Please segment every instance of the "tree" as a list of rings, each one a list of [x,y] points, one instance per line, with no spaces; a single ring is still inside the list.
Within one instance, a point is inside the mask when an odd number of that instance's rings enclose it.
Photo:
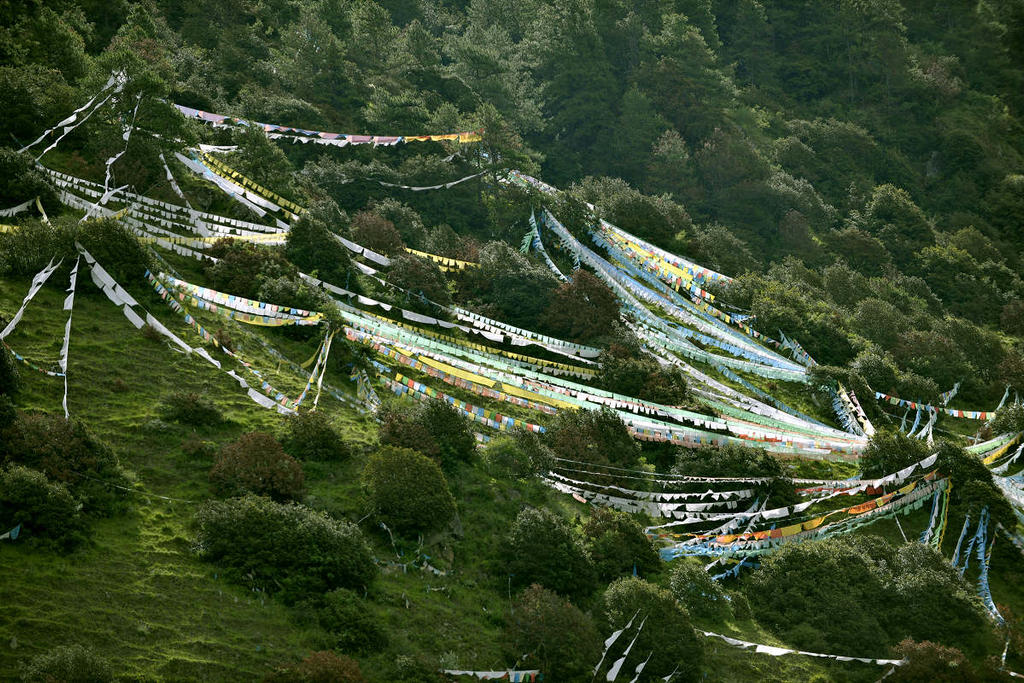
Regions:
[[[789,474],[780,460],[763,449],[743,446],[731,443],[716,449],[678,449],[676,462],[671,471],[675,474],[691,476],[740,477],[770,478],[768,482],[758,484],[754,487],[758,496],[766,497],[769,501],[769,507],[783,507],[797,503],[799,499]]]
[[[287,235],[285,254],[289,260],[308,273],[314,273],[320,278],[338,286],[343,286],[351,291],[358,289],[356,278],[351,277],[352,269],[348,250],[336,238],[335,230],[343,228],[349,220],[331,200],[313,202],[300,218],[292,223]]]
[[[626,632],[609,653],[607,661],[613,661],[622,655],[622,651],[629,642],[625,637],[635,637],[634,645],[623,667],[623,671],[631,671],[651,653],[644,671],[645,676],[666,676],[677,670],[678,680],[690,681],[699,679],[703,657],[703,649],[686,611],[667,590],[637,577],[629,577],[616,580],[604,591],[599,608],[602,632],[609,633],[623,627],[633,618],[632,630]],[[638,626],[642,620],[644,624],[642,631]]]
[[[509,536],[507,565],[512,585],[527,586],[535,583],[572,599],[580,600],[589,596],[596,586],[596,575],[593,562],[585,547],[563,518],[545,509],[526,508],[519,513],[512,525]]]
[[[375,212],[369,211],[361,211],[352,217],[352,238],[357,244],[383,254],[390,255],[401,253],[404,247],[401,235],[395,227],[394,223]]]
[[[601,581],[610,581],[618,577],[631,574],[645,576],[659,571],[661,567],[661,560],[652,543],[638,522],[627,513],[607,508],[596,508],[583,526],[583,535]]]
[[[589,677],[601,654],[601,638],[591,618],[559,595],[537,584],[533,584],[520,593],[514,607],[507,618],[505,629],[513,658],[520,658],[525,655],[551,680],[577,680]]]
[[[546,329],[551,330],[555,336],[569,340],[584,343],[591,342],[603,336],[619,318],[619,305],[614,293],[595,276],[581,269],[574,276],[572,282],[562,284],[553,294],[549,305],[542,317],[542,322]]]
[[[559,411],[544,438],[558,457],[600,465],[635,466],[640,453],[640,448],[629,432],[625,424],[610,408],[603,407],[598,410]]]
[[[218,494],[228,497],[246,494],[266,495],[279,502],[300,500],[304,492],[304,476],[301,464],[291,456],[285,453],[278,441],[268,434],[260,432],[253,432],[244,435],[221,449],[209,475],[215,490]]]
[[[409,449],[384,446],[370,457],[363,471],[362,480],[371,509],[378,518],[398,533],[407,536],[444,528],[455,515],[455,502],[448,488],[448,484],[439,466],[429,458]]]

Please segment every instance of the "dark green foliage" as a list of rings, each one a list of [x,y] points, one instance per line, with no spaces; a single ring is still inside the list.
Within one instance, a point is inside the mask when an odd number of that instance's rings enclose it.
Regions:
[[[959,507],[964,512],[970,513],[973,519],[977,519],[982,508],[988,506],[992,519],[1010,528],[1016,522],[1010,504],[994,482],[992,473],[978,457],[947,441],[940,441],[937,449],[939,457],[936,465],[940,472],[949,477],[954,486],[951,495],[951,503]]]
[[[200,427],[216,425],[223,421],[223,417],[218,407],[207,397],[199,393],[178,391],[165,398],[159,409],[162,418],[194,427]]]
[[[474,457],[476,442],[468,420],[453,407],[440,399],[412,404],[395,403],[383,409],[380,414],[381,424],[380,437],[381,443],[417,450],[430,457],[437,458],[446,471],[459,463],[468,462]]]
[[[60,207],[55,190],[45,174],[34,166],[32,157],[27,154],[20,154],[8,147],[0,147],[0,203],[5,209],[39,197],[45,209],[49,212],[56,212]],[[26,215],[39,217],[35,206],[29,208]]]
[[[66,420],[62,415],[40,414],[21,414],[8,428],[0,433],[0,456],[6,464],[18,464],[43,472],[50,480],[64,484],[81,503],[83,512],[103,516],[110,515],[123,509],[126,503],[126,492],[121,488],[129,483],[109,445],[97,436],[79,419]]]
[[[304,491],[304,475],[300,463],[284,452],[280,444],[270,435],[259,431],[242,435],[239,439],[222,447],[210,472],[210,479],[214,489],[219,495],[227,497],[242,495],[249,493],[268,496],[279,503],[302,499]]]
[[[652,357],[643,353],[637,345],[626,345],[614,343],[598,358],[601,368],[597,384],[602,388],[612,392],[639,398],[665,405],[681,405],[689,400],[688,384],[682,370],[673,366],[662,366]]]
[[[794,646],[813,651],[842,651],[865,656],[880,656],[892,645],[907,637],[929,640],[976,651],[985,637],[986,617],[973,590],[936,550],[915,543],[896,548],[874,536],[851,536],[786,546],[763,559],[761,569],[751,575],[744,589],[759,621]]]
[[[301,410],[286,417],[281,443],[286,453],[301,460],[324,461],[336,462],[345,460],[352,454],[349,445],[344,441],[340,432],[333,426],[327,413],[323,411]]]
[[[595,276],[581,269],[573,277],[572,282],[560,285],[553,293],[549,304],[541,319],[541,323],[556,336],[560,338],[581,343],[590,343],[606,335],[619,318],[619,304],[613,292]]]
[[[603,407],[599,410],[559,411],[543,439],[559,457],[588,463],[633,467],[640,454],[640,448],[629,432],[624,422],[609,408]]]
[[[346,652],[369,653],[379,651],[387,645],[387,635],[369,608],[365,599],[360,597],[352,590],[340,588],[323,595],[323,603],[317,613],[320,626],[330,633],[335,640],[334,647]]]
[[[0,233],[0,273],[30,278],[45,267],[51,258],[64,256],[66,260],[74,255],[74,230],[70,219],[55,218],[49,225],[37,219],[22,220],[17,230]],[[83,264],[80,275],[86,275],[88,270]],[[57,279],[60,275],[55,275],[51,278]]]
[[[520,512],[511,527],[508,546],[503,552],[512,586],[526,586],[535,583],[575,600],[584,599],[592,593],[596,586],[596,574],[594,564],[585,546],[565,520],[556,514],[544,509],[527,508]]]
[[[337,655],[329,651],[323,651],[312,653],[300,662],[296,664],[280,667],[263,679],[265,683],[365,683],[365,679],[360,670],[358,663],[352,658],[342,655]]]
[[[109,683],[115,680],[110,665],[90,649],[77,644],[69,646],[59,646],[46,653],[34,657],[23,668],[21,680],[27,683],[53,683],[58,681],[62,683]]]
[[[1024,405],[1016,403],[1011,403],[1006,405],[996,413],[996,415],[989,423],[994,434],[1013,433],[1024,431]]]
[[[397,533],[411,537],[419,533],[443,529],[454,516],[456,511],[454,499],[449,491],[447,481],[437,463],[427,457],[409,449],[385,446],[370,456],[364,469],[362,479],[368,501],[374,514]]]
[[[925,680],[946,683],[962,682],[969,683],[985,680],[996,680],[980,676],[961,650],[927,641],[918,642],[908,638],[900,642],[894,650],[907,662],[894,670],[893,681],[908,683]]]
[[[295,266],[287,261],[281,249],[259,245],[244,241],[224,239],[215,243],[209,251],[219,261],[206,267],[206,275],[210,280],[210,286],[220,291],[248,298],[258,298],[260,288],[264,281],[284,277],[293,277],[296,272]],[[288,304],[288,302],[272,301],[272,303]]]
[[[279,504],[269,499],[250,495],[243,498],[206,502],[195,517],[196,536],[195,547],[200,557],[221,567],[230,579],[270,593],[278,593],[285,601],[290,603],[338,588],[361,588],[371,583],[377,572],[370,550],[359,529],[353,524],[333,519],[327,515],[296,504]]]
[[[702,562],[688,558],[682,558],[673,562],[670,578],[670,589],[673,595],[687,610],[694,617],[713,620],[719,623],[730,616],[730,604],[732,596],[727,595],[721,585],[712,580],[708,572],[704,570]]]
[[[0,393],[0,434],[3,434],[7,428],[14,424],[17,418],[17,411],[9,395],[5,393]]]
[[[401,253],[404,247],[402,236],[396,228],[394,223],[374,211],[361,211],[353,216],[351,225],[352,233],[352,240],[358,244],[379,253],[390,255]]]
[[[596,178],[588,176],[571,190],[584,200],[596,205],[602,218],[631,233],[660,246],[667,247],[677,240],[686,239],[686,232],[692,225],[690,217],[683,206],[672,201],[668,194],[656,197],[645,196],[619,178]]]
[[[581,680],[589,677],[601,654],[601,638],[591,618],[559,595],[535,583],[525,589],[519,596],[507,619],[506,630],[511,655],[517,658],[526,655],[548,680]]]
[[[336,234],[342,230],[348,222],[348,217],[340,211],[335,203],[328,200],[313,203],[299,219],[293,222],[287,236],[285,253],[288,259],[307,274],[314,274],[321,279],[351,291],[354,289],[352,267],[349,260],[349,251],[336,238]]]
[[[6,347],[0,347],[0,397],[0,401],[6,400],[9,403],[8,395],[15,393],[19,387],[20,373],[14,357]],[[0,431],[7,425],[4,420],[0,418]],[[7,321],[0,316],[0,326],[6,326]]]
[[[759,483],[754,487],[759,497],[767,496],[769,508],[782,507],[795,504],[799,500],[789,474],[781,461],[763,449],[744,447],[733,443],[716,449],[679,449],[676,462],[671,471],[675,474],[695,476],[746,477],[771,477],[770,482]]]
[[[609,654],[608,662],[618,658],[629,641],[622,645],[624,638],[637,635],[635,644],[622,670],[630,671],[646,658],[646,653],[652,653],[644,672],[653,676],[667,676],[678,667],[677,680],[689,681],[699,679],[703,657],[703,647],[692,626],[688,614],[668,590],[636,577],[627,577],[613,582],[603,593],[599,609],[601,630],[606,633],[622,628],[636,615],[632,629],[623,635]],[[643,630],[636,634],[641,619],[646,619]]]
[[[596,508],[583,526],[583,533],[587,547],[601,581],[606,582],[625,575],[635,574],[641,576],[646,576],[661,570],[661,561],[656,550],[638,522],[629,514],[609,508]]]
[[[392,258],[392,264],[387,277],[388,282],[405,291],[394,294],[394,301],[404,307],[433,314],[437,309],[426,300],[446,306],[452,302],[445,277],[438,265],[431,260],[413,255],[404,253]]]
[[[460,275],[460,289],[467,297],[477,302],[476,310],[514,325],[531,329],[537,326],[550,303],[553,293],[558,286],[558,279],[541,264],[535,264],[504,242],[488,242],[480,248],[478,257],[479,267],[465,270]],[[529,226],[523,225],[520,236]]]
[[[924,440],[912,438],[898,431],[879,429],[870,440],[860,460],[861,472],[866,479],[878,478],[891,474],[928,457],[934,450]]]
[[[514,479],[529,478],[547,472],[553,463],[553,453],[549,447],[544,444],[536,433],[523,429],[517,429],[509,436],[502,436],[495,438],[486,445],[483,455],[490,471],[496,476]]]
[[[91,219],[79,225],[75,237],[106,271],[122,286],[131,287],[134,283],[144,281],[145,271],[154,269],[154,260],[127,226],[121,222],[113,219]],[[83,263],[80,272],[80,279],[86,274]]]
[[[18,524],[22,525],[22,534],[30,540],[38,538],[41,542],[63,552],[72,551],[87,539],[87,529],[82,519],[78,502],[63,484],[49,481],[43,473],[25,467],[15,466],[0,472],[0,525],[4,533]]]

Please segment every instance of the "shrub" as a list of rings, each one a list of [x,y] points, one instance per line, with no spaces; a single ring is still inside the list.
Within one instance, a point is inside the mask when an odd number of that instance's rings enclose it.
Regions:
[[[208,252],[219,260],[207,266],[205,270],[206,276],[210,279],[212,288],[232,294],[249,298],[258,298],[259,290],[264,280],[282,277],[294,277],[297,271],[295,267],[285,259],[282,249],[236,240],[223,239],[216,242]],[[286,303],[276,301],[272,303]]]
[[[687,612],[678,604],[669,591],[636,577],[626,577],[613,582],[603,593],[600,608],[602,632],[609,633],[624,626],[636,615],[632,629],[625,633],[608,655],[608,662],[619,657],[631,638],[636,634],[636,641],[623,669],[628,672],[645,659],[645,653],[652,653],[644,671],[645,676],[669,676],[678,666],[677,680],[694,680],[698,679],[703,656],[703,649],[690,622]],[[640,620],[645,620],[643,629],[637,634]]]
[[[619,319],[619,304],[614,292],[595,276],[584,270],[575,272],[572,281],[559,286],[552,295],[550,303],[543,315],[541,321],[545,328],[554,335],[563,339],[583,343],[588,343],[603,337]]]
[[[455,502],[449,490],[445,477],[437,463],[423,455],[409,449],[384,446],[370,457],[363,472],[363,483],[370,506],[378,518],[398,533],[408,535],[431,531],[445,526],[455,516]]]
[[[678,449],[676,463],[670,471],[675,474],[694,476],[739,477],[770,477],[769,481],[754,486],[757,495],[763,499],[766,495],[770,502],[770,507],[781,507],[796,504],[799,500],[794,485],[781,461],[763,449],[734,444],[729,444],[717,449]]]
[[[304,474],[299,462],[284,452],[281,446],[271,435],[260,432],[247,433],[222,448],[209,475],[216,492],[223,496],[234,496],[250,493],[265,495],[279,502],[301,499],[304,489]]]
[[[939,456],[936,465],[941,473],[948,475],[953,486],[949,501],[962,512],[970,513],[973,519],[977,519],[981,509],[987,506],[993,520],[1011,528],[1017,522],[1012,509],[1006,498],[995,484],[991,472],[978,457],[971,454],[962,448],[943,440],[939,444],[937,450]]]
[[[404,299],[397,300],[404,307],[428,313],[435,313],[434,306],[428,301],[447,306],[451,301],[447,280],[437,264],[429,259],[404,253],[392,258],[392,264],[387,277],[388,282],[408,292]]]
[[[866,478],[879,478],[898,471],[929,456],[932,450],[924,440],[912,438],[900,432],[880,429],[871,438],[860,460],[862,475]]]
[[[6,347],[0,345],[0,395],[14,394],[18,389],[20,378],[19,370],[16,364],[16,360]],[[0,317],[0,330],[7,325],[7,321]],[[2,423],[0,423],[0,428],[2,428]]]
[[[595,508],[593,513],[584,525],[583,532],[587,542],[587,546],[596,568],[598,577],[605,582],[623,575],[634,573],[645,576],[660,570],[661,560],[653,545],[635,519],[626,513],[608,508]]]
[[[536,433],[518,427],[511,435],[500,436],[489,442],[483,453],[491,472],[496,476],[513,479],[528,478],[546,472],[553,464],[553,451],[543,444]]]
[[[476,448],[476,442],[468,420],[453,407],[441,400],[431,400],[410,405],[396,402],[380,411],[379,415],[382,422],[380,430],[380,440],[382,444],[415,449],[428,456],[438,458],[446,470],[457,463],[471,460]]]
[[[583,544],[575,535],[564,519],[548,510],[529,508],[521,511],[513,523],[510,531],[507,566],[513,586],[525,586],[535,583],[573,599],[585,598],[591,594],[596,586],[596,573],[593,562]]]
[[[8,147],[0,147],[0,205],[6,208],[33,199],[38,196],[48,211],[57,211],[61,206],[55,190],[45,173],[36,167],[32,157],[28,154],[21,154]]]
[[[295,504],[280,504],[263,497],[248,496],[224,501],[209,501],[196,515],[196,548],[201,558],[222,565],[229,579],[249,583],[256,588],[280,594],[287,603],[342,587],[356,588],[371,583],[377,572],[370,550],[359,529],[351,523],[336,520],[323,513]]]
[[[980,680],[974,671],[971,664],[960,650],[926,641],[920,643],[908,638],[900,642],[895,649],[896,653],[906,660],[905,664],[896,668],[891,678],[895,682],[902,682],[930,681],[950,683],[967,683]]]
[[[402,252],[404,245],[401,236],[394,223],[373,211],[361,211],[353,216],[351,225],[353,241],[360,245],[376,252],[390,255]]]
[[[10,397],[4,394],[0,393],[0,437],[5,430],[14,424],[18,417],[16,409]],[[0,449],[0,455],[2,455],[2,449]]]
[[[86,539],[86,528],[82,520],[78,503],[65,486],[59,483],[50,482],[43,473],[23,467],[16,466],[0,472],[0,527],[5,531],[19,524],[28,535],[45,539],[49,544],[62,551],[70,551]]]
[[[971,596],[972,591],[936,551],[913,543],[897,551],[882,538],[871,536],[850,536],[785,546],[763,559],[761,568],[751,574],[743,588],[759,621],[795,647],[815,651],[844,651],[856,656],[882,656],[889,646],[906,637],[927,638],[953,646],[974,645],[976,639],[986,637],[985,620],[979,601]]]
[[[67,420],[61,415],[37,414],[21,414],[0,438],[0,457],[8,464],[19,464],[43,472],[49,479],[64,484],[81,503],[85,512],[105,515],[117,512],[127,503],[127,492],[117,487],[126,486],[128,482],[113,452],[107,444],[91,432],[80,419]]]
[[[351,590],[342,588],[330,592],[323,596],[323,604],[318,611],[319,625],[334,636],[335,647],[343,651],[360,652],[372,652],[382,650],[387,644],[387,636],[364,600]]]
[[[289,260],[308,273],[316,272],[319,277],[336,285],[345,286],[351,266],[348,249],[339,242],[331,229],[332,225],[342,229],[348,221],[348,217],[340,211],[332,200],[311,203],[306,212],[298,220],[293,222],[287,236],[286,256]],[[347,288],[353,290],[353,282],[349,282]]]
[[[216,445],[212,442],[203,440],[194,435],[190,435],[189,437],[182,441],[181,448],[185,456],[191,459],[204,461],[211,460],[215,457],[217,452]]]
[[[1020,431],[1024,431],[1024,404],[1012,403],[1001,408],[990,422],[992,432],[996,434],[1009,433],[1015,433]],[[0,389],[2,389],[2,384],[0,384]]]
[[[599,387],[612,392],[630,396],[666,405],[680,405],[689,400],[688,385],[682,370],[673,366],[663,366],[649,356],[633,356],[614,346],[602,353],[599,360],[601,368],[597,383]]]
[[[599,660],[602,648],[601,638],[591,618],[566,600],[542,586],[535,584],[527,588],[519,595],[506,623],[507,641],[511,648],[511,656],[517,659],[526,656],[532,665],[540,669],[547,679],[561,681],[590,679],[594,664]]]
[[[558,457],[597,464],[635,467],[640,453],[640,447],[630,434],[624,422],[609,408],[603,407],[597,410],[558,411],[544,439]]]
[[[76,238],[107,272],[121,285],[142,280],[147,269],[151,270],[155,266],[152,257],[126,225],[113,218],[87,220],[77,227]]]
[[[55,218],[50,225],[38,220],[23,220],[17,230],[0,234],[0,273],[31,277],[44,268],[52,257],[68,256],[75,253],[74,244],[73,229],[65,219]]]
[[[694,616],[720,621],[728,617],[730,600],[721,586],[712,579],[701,563],[684,558],[675,562],[670,577],[670,589],[674,597]]]
[[[106,683],[115,679],[108,664],[100,657],[90,650],[80,645],[56,647],[49,652],[34,657],[26,666],[22,674],[22,680],[28,683]]]
[[[299,663],[278,668],[264,679],[265,683],[365,683],[365,680],[356,661],[343,655],[337,655],[328,651],[321,651],[312,653]]]
[[[286,417],[285,427],[281,441],[285,451],[296,458],[318,461],[343,461],[351,455],[350,449],[324,412],[303,410]]]
[[[195,392],[178,391],[165,398],[160,408],[161,417],[168,420],[195,427],[216,425],[222,422],[223,418],[220,410],[211,400],[200,394]]]

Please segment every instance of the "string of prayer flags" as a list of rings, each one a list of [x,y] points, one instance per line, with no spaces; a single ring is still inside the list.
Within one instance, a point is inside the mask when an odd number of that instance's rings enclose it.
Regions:
[[[413,135],[362,135],[335,133],[303,129],[274,124],[257,122],[208,112],[175,104],[174,105],[186,118],[197,119],[216,126],[237,125],[258,127],[268,133],[268,137],[290,137],[299,141],[343,147],[349,145],[371,144],[375,146],[391,146],[401,143],[424,141],[447,141],[462,144],[482,141],[483,129],[449,134]]]
[[[883,666],[902,666],[908,662],[901,660],[844,656],[838,655],[809,652],[774,646],[770,646],[737,639],[714,632],[699,630],[706,638],[718,638],[735,647],[746,650],[750,650],[756,653],[777,657],[786,655],[795,654],[844,662],[858,662]]]
[[[897,406],[906,407],[912,410],[920,410],[932,413],[938,413],[957,418],[961,418],[986,421],[991,419],[997,414],[993,411],[976,411],[955,409],[944,407],[937,407],[927,404],[903,399],[880,392],[875,392],[875,399]],[[955,391],[959,384],[947,393],[950,399],[955,395]]]

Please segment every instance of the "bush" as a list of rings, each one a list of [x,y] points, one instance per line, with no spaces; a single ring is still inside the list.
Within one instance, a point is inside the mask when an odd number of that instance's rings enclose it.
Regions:
[[[615,294],[600,279],[586,271],[580,270],[575,273],[571,282],[561,284],[553,293],[550,302],[541,319],[542,325],[554,335],[565,340],[583,343],[590,343],[605,336],[619,319],[619,304]]]
[[[319,625],[334,636],[335,647],[344,651],[368,653],[383,650],[387,644],[387,635],[367,606],[366,601],[350,590],[342,588],[330,592],[323,596],[323,604],[318,611]]]
[[[637,636],[630,656],[626,661],[622,671],[631,671],[646,658],[644,653],[652,653],[644,671],[646,677],[667,676],[679,667],[676,680],[695,680],[699,678],[703,655],[703,649],[690,622],[687,612],[678,604],[669,591],[634,576],[617,580],[607,587],[602,597],[600,609],[602,632],[609,633],[624,626],[636,615],[632,629],[623,635],[608,655],[608,662],[619,658],[631,638]],[[646,620],[642,631],[637,635],[639,624],[642,619]]]
[[[336,655],[328,651],[321,651],[312,653],[299,663],[282,667],[264,678],[265,683],[365,683],[365,679],[361,673],[358,663],[350,657]]]
[[[208,252],[219,260],[207,266],[204,272],[211,282],[211,287],[220,291],[248,298],[258,298],[260,288],[264,280],[282,277],[294,277],[297,272],[296,267],[286,260],[282,249],[236,240],[223,239],[217,241]],[[273,301],[280,304],[285,302]]]
[[[414,449],[428,456],[437,458],[447,470],[457,463],[471,461],[476,449],[476,442],[468,420],[458,410],[441,400],[431,400],[410,405],[396,402],[380,411],[381,426],[379,438],[382,444]]]
[[[30,277],[34,275],[47,265],[51,257],[67,257],[76,253],[74,247],[74,227],[65,219],[55,218],[50,225],[34,219],[22,221],[17,230],[0,234],[0,273],[11,275]]]
[[[9,396],[0,393],[0,437],[5,430],[14,424],[18,416],[17,411]],[[0,455],[2,455],[2,449],[0,449]]]
[[[100,657],[90,650],[80,645],[71,646],[60,646],[44,654],[34,657],[26,666],[22,674],[22,680],[28,683],[106,683],[115,679],[108,664]]]
[[[337,462],[348,459],[351,454],[350,449],[324,412],[303,410],[285,417],[285,427],[281,440],[282,445],[287,453],[302,460],[325,461]]]
[[[896,668],[890,679],[895,682],[933,681],[937,683],[969,683],[980,680],[964,653],[955,648],[942,646],[928,641],[920,642],[907,638],[900,642],[895,649],[896,654],[906,660],[905,664]]]
[[[1014,433],[1024,431],[1024,404],[1014,403],[1005,406],[999,410],[989,424],[993,433],[997,434],[1010,433]],[[2,389],[2,384],[0,384],[0,389]]]
[[[534,583],[519,595],[506,623],[506,637],[511,649],[510,659],[527,657],[532,667],[539,668],[547,679],[558,681],[584,680],[590,678],[594,664],[599,660],[602,649],[601,638],[591,618],[576,607],[550,590]]]
[[[584,545],[575,535],[564,519],[548,510],[529,508],[521,511],[513,523],[510,531],[507,566],[513,586],[525,586],[535,583],[573,599],[585,598],[593,592],[596,586],[596,573],[594,565]]]
[[[653,545],[635,519],[627,513],[607,508],[594,508],[592,515],[584,525],[583,531],[587,546],[596,568],[598,576],[604,583],[618,577],[635,573],[645,576],[658,571],[661,567],[661,560]]]
[[[23,467],[16,466],[0,472],[0,527],[4,532],[20,524],[26,536],[44,539],[58,550],[70,551],[86,540],[86,528],[81,517],[78,503],[65,486],[59,483],[50,482],[43,473]]]
[[[448,281],[438,265],[432,260],[412,254],[403,253],[392,258],[392,266],[388,272],[387,281],[400,289],[405,290],[406,294],[396,293],[393,300],[403,307],[434,315],[439,314],[433,304],[447,305],[451,303]]]
[[[54,188],[45,173],[36,167],[32,156],[28,154],[21,154],[8,147],[0,147],[0,206],[7,208],[38,197],[48,211],[58,211],[61,206]]]
[[[293,222],[287,236],[286,256],[289,260],[307,273],[316,273],[318,277],[332,283],[352,290],[355,280],[348,277],[351,267],[348,249],[338,241],[331,227],[342,228],[348,223],[348,217],[340,211],[332,200],[312,203],[298,220]]]
[[[178,391],[165,398],[159,410],[161,418],[194,427],[201,426],[210,426],[220,424],[223,420],[220,409],[209,399],[199,393],[193,392]]]
[[[525,429],[518,428],[509,435],[502,435],[490,441],[484,451],[484,457],[492,474],[499,477],[513,479],[521,479],[533,477],[548,471],[553,464],[553,451],[543,444],[537,434]]]
[[[1016,518],[1010,505],[1006,498],[994,482],[992,473],[977,456],[972,455],[962,448],[943,440],[939,442],[937,450],[939,456],[936,465],[939,471],[949,477],[953,487],[950,496],[950,502],[960,513],[970,513],[973,519],[977,519],[982,508],[987,506],[993,520],[1009,528],[1016,524]]]
[[[603,407],[598,410],[565,410],[557,413],[550,428],[546,433],[544,440],[559,457],[588,463],[629,467],[635,467],[640,453],[640,447],[630,434],[624,422],[609,408]]]
[[[927,638],[948,645],[973,647],[977,641],[987,636],[985,614],[970,588],[936,550],[912,543],[897,550],[879,536],[850,536],[785,546],[763,559],[761,568],[750,575],[744,589],[759,622],[796,647],[813,651],[840,651],[855,656],[883,656],[889,646],[905,638]]]
[[[6,464],[19,464],[43,472],[49,479],[64,484],[78,500],[86,513],[109,515],[121,510],[127,502],[127,492],[120,488],[129,483],[113,452],[107,444],[91,432],[82,421],[77,419],[67,420],[61,415],[37,414],[21,414],[0,436],[0,456]]]
[[[370,506],[378,518],[398,533],[406,535],[432,531],[446,526],[455,514],[455,502],[449,490],[445,477],[437,463],[423,455],[409,449],[384,446],[370,457],[363,472],[363,483]]]
[[[756,495],[762,498],[766,496],[770,500],[769,507],[784,507],[799,502],[794,485],[781,461],[763,449],[743,446],[738,444],[729,444],[717,449],[679,449],[676,462],[670,471],[674,474],[693,476],[740,477],[770,477],[770,481],[754,485]]]
[[[299,462],[284,452],[281,446],[271,435],[259,431],[246,434],[222,448],[209,475],[215,491],[222,496],[235,496],[249,493],[268,496],[279,503],[301,499],[304,491],[304,474]]]
[[[599,387],[609,391],[650,401],[664,405],[682,405],[690,398],[687,381],[681,369],[673,366],[663,366],[651,357],[643,355],[638,349],[636,355],[619,345],[614,345],[599,356],[600,372],[597,383]]]
[[[351,226],[353,241],[362,246],[376,252],[388,255],[402,253],[404,246],[401,235],[393,222],[372,211],[361,211],[353,216]]]
[[[343,587],[356,588],[370,584],[377,572],[370,550],[359,529],[353,524],[333,519],[327,515],[296,504],[280,504],[263,497],[248,496],[224,501],[209,501],[196,515],[196,548],[201,558],[221,565],[230,579],[251,584],[254,588],[280,594],[287,603]]]
[[[674,597],[694,616],[721,621],[729,616],[729,598],[719,584],[715,582],[699,562],[685,558],[675,561],[670,577],[670,589]]]
[[[113,218],[87,220],[78,226],[75,237],[106,271],[120,284],[143,281],[145,272],[154,268],[154,261],[149,253],[127,226]]]
[[[19,370],[16,364],[16,360],[6,347],[0,345],[0,396],[5,395],[14,394],[18,389],[20,378]],[[8,322],[0,316],[0,329],[4,328]],[[0,423],[0,429],[4,424]]]
[[[880,429],[871,438],[860,460],[861,471],[864,478],[872,479],[879,478],[898,471],[929,456],[932,450],[924,440],[912,438],[900,432]]]

